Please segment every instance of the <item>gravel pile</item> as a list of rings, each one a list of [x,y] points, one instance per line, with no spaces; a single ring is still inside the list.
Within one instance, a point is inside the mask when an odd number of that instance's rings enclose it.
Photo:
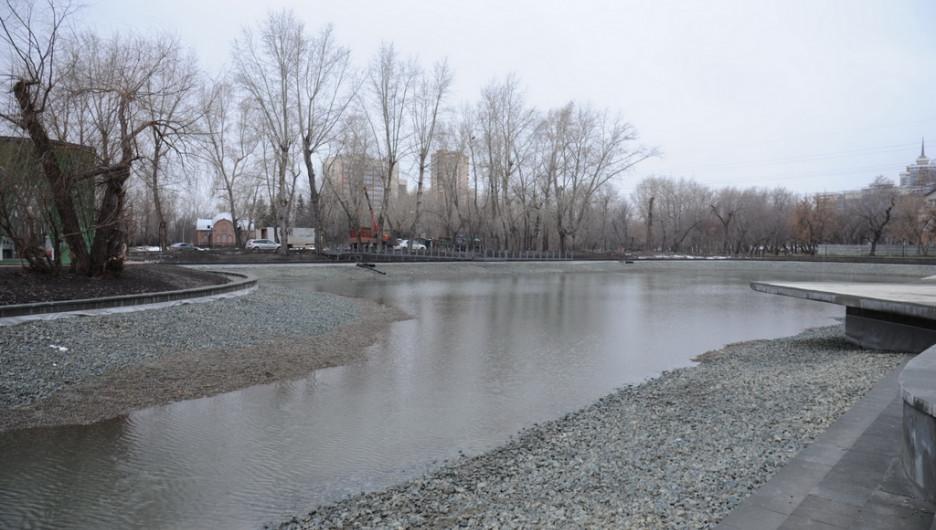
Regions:
[[[18,325],[0,327],[0,408],[20,407],[47,397],[65,385],[74,385],[88,378],[156,359],[172,353],[212,349],[242,348],[262,344],[273,338],[316,336],[321,335],[355,319],[358,310],[352,301],[338,296],[263,282],[257,291],[243,296],[206,303],[184,305],[129,313],[31,322]]]
[[[279,525],[283,528],[537,527],[704,528],[712,526],[836,419],[906,357],[863,351],[843,340],[840,326],[811,330],[792,338],[739,343],[705,355],[700,366],[672,371],[646,383],[621,390],[580,411],[527,430],[501,448],[480,456],[460,459],[424,477],[378,492],[356,496]]]

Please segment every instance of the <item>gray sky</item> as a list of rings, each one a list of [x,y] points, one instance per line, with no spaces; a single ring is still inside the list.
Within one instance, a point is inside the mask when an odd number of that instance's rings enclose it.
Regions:
[[[270,8],[292,7],[313,31],[331,22],[341,43],[351,49],[359,66],[369,61],[381,41],[392,41],[404,55],[417,56],[425,66],[447,56],[456,76],[452,104],[475,99],[484,84],[513,72],[522,80],[528,102],[542,110],[574,99],[618,111],[638,128],[645,144],[658,147],[664,155],[640,167],[620,183],[625,190],[647,174],[686,176],[713,186],[784,186],[800,192],[830,191],[862,187],[879,174],[892,178],[918,155],[920,136],[930,137],[932,155],[936,153],[936,2],[921,0],[757,1],[753,0],[671,1],[457,1],[442,0],[342,1],[152,0],[88,0],[79,21],[105,31],[172,32],[196,52],[206,72],[218,72],[230,59],[231,43],[243,27],[263,19]]]

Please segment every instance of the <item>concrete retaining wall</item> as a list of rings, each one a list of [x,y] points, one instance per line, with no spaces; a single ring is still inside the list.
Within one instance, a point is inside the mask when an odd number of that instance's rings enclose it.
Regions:
[[[906,475],[918,490],[918,494],[930,502],[936,502],[936,346],[931,346],[909,362],[900,374],[899,382],[903,403],[903,449],[901,460]]]
[[[231,282],[219,285],[214,285],[171,291],[114,296],[90,299],[66,300],[0,306],[0,318],[108,308],[151,304],[211,296],[239,291],[254,287],[257,282],[256,278],[246,274],[228,272],[210,271],[236,278]]]

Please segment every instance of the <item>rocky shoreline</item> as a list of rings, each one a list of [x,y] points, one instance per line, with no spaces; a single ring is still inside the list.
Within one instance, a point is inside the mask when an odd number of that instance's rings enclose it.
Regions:
[[[710,528],[856,402],[883,376],[903,362],[907,356],[864,351],[843,340],[841,326],[814,329],[790,338],[737,343],[701,356],[699,366],[669,372],[640,385],[623,388],[586,408],[550,422],[525,430],[506,445],[479,456],[461,458],[423,477],[377,492],[363,493],[277,525],[282,530],[313,528],[470,528],[527,527]]]
[[[401,311],[372,302],[288,286],[273,282],[263,282],[255,292],[206,304],[191,304],[133,312],[29,322],[0,328],[0,431],[31,427],[94,422],[127,413],[133,409],[217,394],[253,385],[304,376],[313,370],[361,360],[365,349],[389,323],[407,317]]]

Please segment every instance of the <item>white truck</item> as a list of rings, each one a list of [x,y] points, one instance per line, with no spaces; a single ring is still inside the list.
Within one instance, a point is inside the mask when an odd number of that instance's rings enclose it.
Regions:
[[[290,249],[299,250],[303,249],[308,250],[314,250],[315,246],[315,228],[290,227],[288,233],[287,244]]]

